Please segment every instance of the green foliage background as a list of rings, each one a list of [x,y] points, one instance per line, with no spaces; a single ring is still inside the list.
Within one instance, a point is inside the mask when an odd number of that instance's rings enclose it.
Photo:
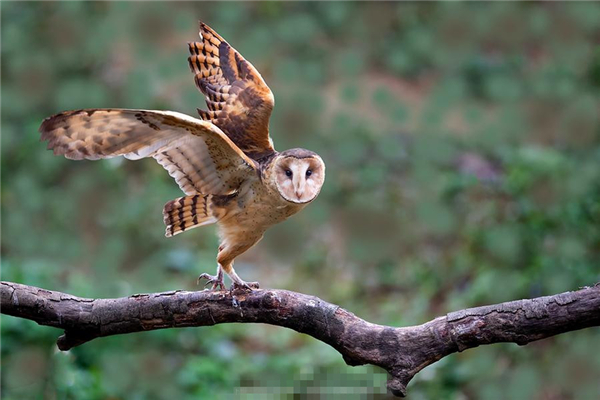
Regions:
[[[418,324],[456,309],[572,290],[600,279],[600,5],[596,3],[266,3],[86,2],[36,3],[2,2],[2,47],[2,278],[86,297],[107,297],[176,289],[197,290],[196,275],[214,270],[217,242],[212,226],[167,239],[163,236],[162,204],[182,194],[164,170],[151,160],[76,162],[54,157],[39,140],[37,129],[44,117],[64,110],[94,107],[170,109],[192,114],[204,104],[188,70],[186,41],[196,40],[198,18],[210,24],[260,70],[277,98],[270,129],[277,148],[304,147],[317,151],[327,163],[327,184],[317,201],[300,214],[267,232],[266,239],[236,262],[236,269],[245,280],[259,280],[263,287],[284,288],[317,295],[375,323],[401,326]],[[373,367],[348,368],[333,349],[308,337],[280,328],[255,324],[158,331],[96,340],[64,354],[57,351],[54,342],[60,331],[2,315],[2,399],[184,399],[217,397],[247,398],[385,398],[385,374]],[[600,397],[600,331],[592,328],[521,347],[512,344],[489,346],[451,356],[420,373],[409,388],[410,399],[591,399]]]

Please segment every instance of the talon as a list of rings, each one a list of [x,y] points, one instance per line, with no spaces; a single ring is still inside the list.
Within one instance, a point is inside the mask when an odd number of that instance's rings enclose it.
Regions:
[[[201,279],[206,279],[207,281],[204,286],[206,287],[210,284],[212,284],[211,290],[225,290],[225,286],[223,281],[223,277],[216,276],[210,275],[206,273],[202,273],[197,279],[197,284],[199,284]]]
[[[243,281],[239,282],[233,282],[230,288],[230,291],[240,290],[244,290],[251,291],[254,289],[259,289],[259,283],[257,282],[246,282]]]
[[[199,285],[201,280],[204,279],[210,280],[210,276],[208,274],[204,273],[203,273],[199,275],[197,279],[196,284]]]

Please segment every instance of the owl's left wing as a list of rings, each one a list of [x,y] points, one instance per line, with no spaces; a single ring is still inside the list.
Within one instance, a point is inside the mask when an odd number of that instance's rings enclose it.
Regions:
[[[253,159],[258,159],[275,152],[268,128],[270,116],[274,106],[274,96],[262,77],[253,65],[245,59],[219,35],[207,25],[201,22],[200,26],[201,42],[192,42],[188,43],[191,56],[188,58],[189,66],[194,75],[195,82],[200,91],[205,95],[209,111],[198,110],[202,119],[214,123],[245,153]]]
[[[53,149],[54,153],[72,159],[87,159],[91,160],[121,156],[134,160],[146,157],[153,157],[165,168],[187,195],[199,194],[226,195],[236,192],[245,180],[259,178],[254,161],[249,158],[217,127],[211,123],[174,112],[118,109],[90,109],[64,112],[45,119],[40,128],[41,140],[48,141],[48,149]]]

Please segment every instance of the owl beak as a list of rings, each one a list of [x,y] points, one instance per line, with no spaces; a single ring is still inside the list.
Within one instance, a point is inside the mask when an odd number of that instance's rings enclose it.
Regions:
[[[302,187],[302,183],[300,179],[298,174],[295,174],[293,182],[294,189],[294,193],[296,196],[298,200],[300,200],[304,191]]]

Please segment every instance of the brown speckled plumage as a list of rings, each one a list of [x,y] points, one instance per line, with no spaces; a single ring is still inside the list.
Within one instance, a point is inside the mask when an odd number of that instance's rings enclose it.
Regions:
[[[188,60],[198,88],[205,94],[209,111],[198,110],[202,120],[175,112],[144,110],[112,109],[91,109],[62,112],[44,120],[40,128],[41,138],[55,154],[72,159],[97,159],[121,156],[134,160],[152,156],[175,180],[186,196],[168,202],[162,209],[168,237],[202,225],[217,223],[220,239],[217,276],[200,275],[213,283],[213,289],[223,287],[223,271],[229,275],[235,285],[249,287],[233,270],[233,260],[259,241],[268,228],[296,213],[317,197],[324,180],[326,166],[316,153],[303,149],[292,149],[279,153],[274,150],[267,127],[274,102],[272,93],[256,69],[211,28],[201,22],[200,27],[201,41],[188,44],[191,55]]]
[[[203,120],[211,121],[227,134],[240,149],[253,158],[260,158],[274,152],[268,133],[268,122],[274,106],[274,96],[258,71],[221,37],[213,30],[201,21],[200,26],[201,42],[191,42],[187,44],[191,55],[188,59],[190,68],[194,74],[194,79],[200,91],[206,96],[206,100],[209,110],[198,110],[200,115]]]

